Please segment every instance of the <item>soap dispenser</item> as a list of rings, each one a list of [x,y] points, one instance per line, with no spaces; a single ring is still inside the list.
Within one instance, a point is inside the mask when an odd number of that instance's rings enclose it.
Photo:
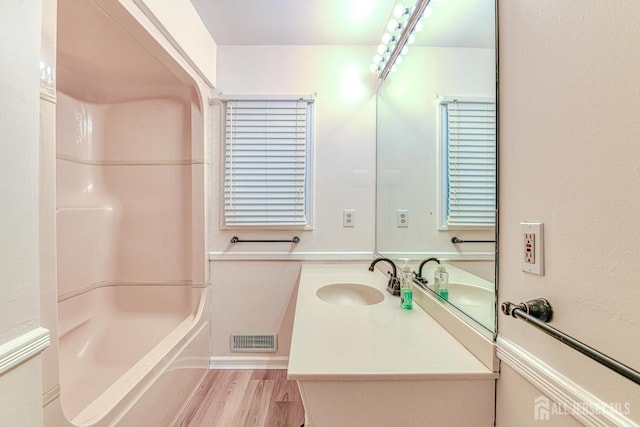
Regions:
[[[409,259],[401,259],[405,262],[402,266],[403,275],[401,282],[401,295],[400,293],[401,301],[401,308],[408,310],[412,309],[412,274],[409,263]]]
[[[433,290],[442,298],[446,300],[448,299],[448,293],[449,275],[444,266],[439,264],[434,274],[434,285]]]

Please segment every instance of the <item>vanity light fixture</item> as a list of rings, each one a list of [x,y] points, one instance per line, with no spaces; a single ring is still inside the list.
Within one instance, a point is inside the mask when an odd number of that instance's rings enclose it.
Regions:
[[[370,71],[379,73],[379,80],[383,82],[389,72],[393,72],[397,67],[399,57],[407,53],[408,49],[407,45],[412,43],[415,39],[414,33],[420,30],[422,26],[421,20],[430,1],[431,0],[417,0],[413,5],[407,6],[406,0],[398,4],[393,9],[392,16],[387,25],[387,31],[382,35],[380,44],[378,47],[378,54],[374,56],[373,62],[370,67]]]

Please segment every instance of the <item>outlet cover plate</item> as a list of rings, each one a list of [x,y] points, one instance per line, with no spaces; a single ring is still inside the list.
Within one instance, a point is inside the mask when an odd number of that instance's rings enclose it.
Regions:
[[[543,223],[535,222],[520,222],[521,230],[521,268],[523,272],[540,275],[544,275],[543,228],[544,230]]]
[[[396,211],[396,226],[399,228],[404,228],[409,227],[408,220],[409,220],[408,215],[408,210],[406,209],[399,209],[397,210]]]
[[[343,209],[343,227],[355,227],[355,209]]]

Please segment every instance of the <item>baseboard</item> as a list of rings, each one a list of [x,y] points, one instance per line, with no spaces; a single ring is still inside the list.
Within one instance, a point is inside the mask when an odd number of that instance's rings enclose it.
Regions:
[[[6,343],[0,345],[0,375],[1,375],[27,360],[37,355],[50,345],[50,333],[48,329],[38,327],[15,338]]]
[[[210,369],[288,369],[288,356],[210,356]]]
[[[508,365],[530,383],[544,394],[546,400],[552,400],[562,411],[567,413],[586,426],[602,427],[607,426],[638,426],[635,422],[631,421],[615,408],[595,396],[527,351],[505,338],[498,336],[497,343],[497,354],[499,359]],[[583,408],[584,410],[572,411],[571,408]],[[617,409],[624,411],[625,407]]]

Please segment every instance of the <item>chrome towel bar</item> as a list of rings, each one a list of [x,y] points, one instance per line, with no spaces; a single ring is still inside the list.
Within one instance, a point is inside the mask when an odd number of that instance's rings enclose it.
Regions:
[[[455,236],[451,238],[451,243],[453,244],[472,243],[495,243],[495,240],[463,240],[459,238]]]
[[[546,299],[541,298],[518,304],[514,304],[510,302],[502,302],[501,309],[504,314],[519,318],[540,329],[550,336],[560,341],[595,361],[625,377],[637,384],[640,384],[640,372],[633,369],[564,333],[550,326],[545,323],[552,319],[553,309]]]

